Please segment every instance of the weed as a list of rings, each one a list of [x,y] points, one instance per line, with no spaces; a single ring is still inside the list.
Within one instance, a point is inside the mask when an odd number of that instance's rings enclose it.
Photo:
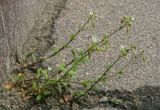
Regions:
[[[96,52],[105,52],[110,49],[110,45],[109,38],[119,31],[123,30],[124,28],[127,29],[127,34],[131,26],[133,19],[132,17],[128,16],[124,16],[118,29],[117,29],[111,33],[105,33],[102,39],[98,40],[92,37],[93,41],[90,45],[85,51],[79,50],[75,48],[72,48],[71,51],[73,58],[69,63],[62,63],[57,67],[58,71],[54,76],[50,74],[52,74],[52,68],[44,68],[36,66],[36,65],[41,63],[49,59],[58,54],[63,50],[67,48],[69,48],[70,43],[75,40],[78,37],[79,33],[83,31],[87,26],[87,25],[91,25],[95,27],[94,23],[96,18],[96,14],[93,12],[91,12],[88,17],[85,23],[80,27],[76,33],[69,36],[69,40],[62,47],[58,48],[54,48],[52,53],[51,55],[42,57],[38,59],[31,53],[27,54],[23,61],[18,65],[20,65],[18,69],[22,71],[20,74],[17,70],[18,75],[16,76],[16,80],[17,81],[13,82],[10,86],[8,82],[7,85],[4,87],[10,90],[12,86],[13,87],[16,88],[22,95],[24,99],[28,99],[33,98],[38,102],[45,100],[45,98],[51,95],[64,99],[64,101],[73,100],[77,99],[89,93],[90,91],[98,89],[96,86],[100,84],[104,84],[107,80],[114,76],[123,74],[124,69],[130,64],[133,62],[136,57],[140,57],[142,54],[142,52],[136,52],[138,51],[136,47],[132,45],[131,45],[127,47],[121,46],[119,54],[113,63],[107,66],[105,71],[96,79],[88,79],[80,81],[75,81],[74,78],[77,75],[78,67],[82,64],[86,63],[90,61],[93,53]],[[107,73],[121,60],[122,59],[128,60],[127,61],[126,65],[120,69],[114,74],[109,76]],[[71,90],[74,83],[75,83],[83,87],[81,90]],[[33,67],[36,67],[34,73],[27,74],[23,71],[27,70],[28,70]],[[69,93],[69,98],[68,96]],[[67,99],[70,98],[72,99]]]

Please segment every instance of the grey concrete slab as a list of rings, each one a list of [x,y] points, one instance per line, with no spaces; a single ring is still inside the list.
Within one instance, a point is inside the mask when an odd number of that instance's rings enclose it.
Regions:
[[[0,83],[3,77],[5,77],[6,73],[9,73],[13,66],[14,61],[12,60],[16,58],[15,57],[16,51],[20,52],[22,50],[22,46],[28,37],[27,37],[29,32],[33,27],[35,24],[35,22],[40,14],[44,8],[46,4],[46,0],[28,0],[24,1],[20,0],[0,0],[0,77]]]

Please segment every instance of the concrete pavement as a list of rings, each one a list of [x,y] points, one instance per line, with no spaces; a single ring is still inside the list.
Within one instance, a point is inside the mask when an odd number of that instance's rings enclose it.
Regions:
[[[160,0],[68,0],[66,4],[66,9],[63,10],[55,24],[55,33],[52,35],[60,40],[55,43],[58,45],[66,41],[67,37],[68,36],[77,30],[78,26],[84,22],[85,22],[87,16],[90,11],[94,11],[98,14],[98,19],[96,23],[96,29],[91,28],[87,28],[86,30],[81,33],[76,41],[72,43],[72,46],[78,48],[85,48],[90,40],[92,36],[98,37],[102,36],[105,32],[111,32],[119,26],[121,18],[125,15],[134,16],[135,20],[128,36],[124,31],[119,32],[110,39],[112,46],[113,50],[110,51],[110,53],[96,54],[93,56],[92,61],[88,64],[82,66],[80,72],[79,70],[80,77],[85,78],[94,77],[99,75],[104,69],[105,65],[112,61],[116,58],[119,45],[135,44],[139,47],[145,50],[146,57],[148,58],[149,64],[145,65],[142,65],[141,60],[132,66],[130,66],[120,78],[113,78],[106,84],[106,88],[111,89],[121,89],[134,90],[139,87],[147,85],[160,86],[160,39],[159,35],[160,31]],[[63,52],[65,60],[68,60],[67,53],[68,55],[69,51],[65,51]]]

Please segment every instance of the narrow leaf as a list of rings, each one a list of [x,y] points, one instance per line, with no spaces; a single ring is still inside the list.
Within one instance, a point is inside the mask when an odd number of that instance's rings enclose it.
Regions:
[[[42,95],[39,94],[36,98],[36,101],[41,101],[42,99]]]
[[[34,80],[32,83],[32,87],[33,89],[37,89],[38,86],[36,82]]]
[[[65,63],[61,63],[58,67],[59,70],[65,73],[67,69],[65,67]]]

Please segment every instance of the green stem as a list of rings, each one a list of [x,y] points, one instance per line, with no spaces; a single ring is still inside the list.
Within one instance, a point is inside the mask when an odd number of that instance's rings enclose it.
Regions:
[[[105,38],[102,39],[102,40],[98,42],[94,45],[93,45],[85,51],[83,57],[82,55],[80,59],[79,57],[79,59],[75,64],[71,66],[72,67],[68,69],[67,72],[63,73],[65,74],[59,78],[55,83],[59,82],[59,81],[67,76],[67,75],[74,67],[76,65],[85,57],[89,54],[90,49],[94,48],[94,46],[98,45],[104,42],[102,41],[105,41]],[[116,30],[109,35],[108,34],[108,38],[115,34],[117,32],[125,27],[127,25],[122,25],[124,26],[121,26]],[[68,63],[65,67],[66,68],[67,67],[74,62],[74,59],[72,59],[72,61]],[[58,73],[61,73],[61,71],[58,71]],[[54,78],[56,76],[55,74]]]
[[[74,40],[76,39],[70,39],[69,41],[58,50],[56,52],[49,56],[44,58],[43,61],[50,58],[54,56],[64,49]],[[79,27],[79,30],[75,33],[74,38],[76,38],[80,32],[84,29],[89,22],[90,20],[90,18],[88,18],[88,19],[80,29]]]
[[[68,42],[55,52],[52,54],[46,57],[42,58],[35,62],[31,62],[33,63],[27,65],[27,66],[20,68],[22,69],[33,66],[37,64],[41,63],[46,60],[56,55],[64,49],[76,38],[83,29],[84,29],[91,19],[92,18],[88,18],[88,19],[83,25],[80,29],[79,27],[79,30],[75,33],[74,38],[74,39],[70,39]]]
[[[116,30],[110,34],[108,35],[108,39],[109,38],[116,33],[125,27],[126,27],[126,25],[122,25],[124,26],[121,26]],[[65,68],[72,64],[74,61],[74,59],[73,59],[67,64],[66,64]],[[96,43],[95,45],[98,45],[104,42],[105,39],[102,39],[102,40]],[[88,55],[85,56],[89,55],[88,54],[87,54],[90,49],[92,47],[89,48],[83,53]],[[60,71],[58,71],[58,74],[62,72]]]
[[[101,80],[112,67],[119,61],[122,56],[120,54],[119,57],[112,63],[100,77],[92,84],[90,88],[86,90],[85,94],[83,94],[77,97],[75,97],[75,99],[79,98],[86,94],[91,90],[92,90],[93,87],[101,81]]]
[[[80,59],[73,64],[75,65],[72,65],[72,67],[68,69],[66,73],[61,77],[59,79],[57,82],[66,77],[69,72],[78,64],[81,60],[87,56],[88,55],[85,55],[81,56],[81,58],[78,58]]]

